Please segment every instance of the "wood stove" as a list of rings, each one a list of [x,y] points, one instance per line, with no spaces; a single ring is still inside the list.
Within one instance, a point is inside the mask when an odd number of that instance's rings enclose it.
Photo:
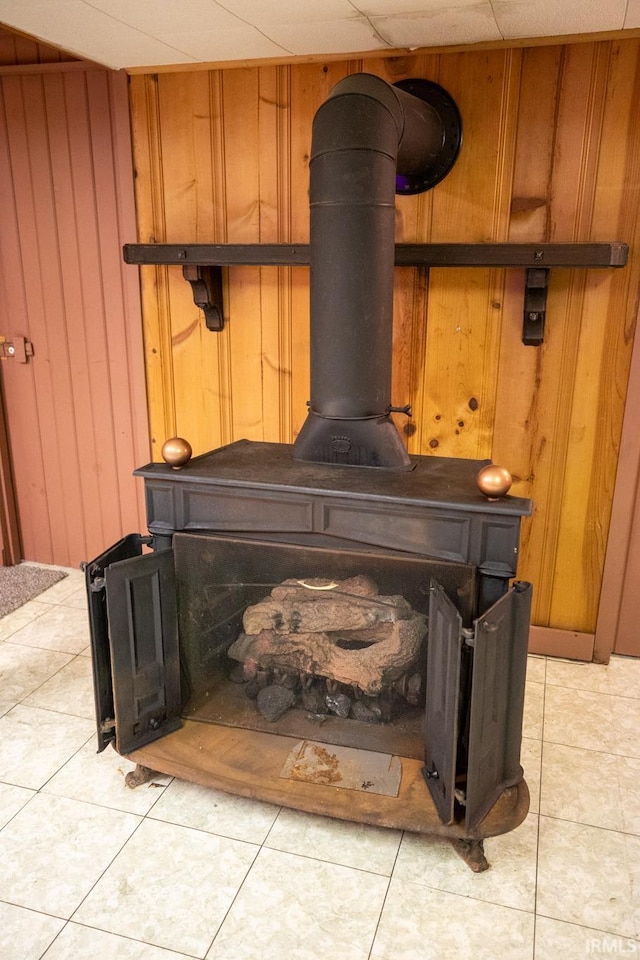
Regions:
[[[86,566],[100,750],[110,743],[138,764],[237,793],[317,813],[448,836],[474,869],[485,869],[482,838],[514,829],[526,815],[529,796],[519,763],[531,587],[515,580],[520,518],[532,509],[527,499],[483,496],[475,480],[487,461],[409,456],[391,418],[391,330],[394,254],[394,193],[429,189],[450,171],[461,143],[460,115],[447,93],[429,81],[405,81],[393,87],[371,74],[344,77],[315,115],[311,155],[311,397],[307,419],[293,445],[240,441],[190,460],[146,466],[136,471],[145,485],[149,538],[133,533]]]
[[[113,742],[117,750],[142,765],[242,794],[329,815],[438,834],[477,845],[485,837],[515,828],[527,814],[528,795],[519,764],[531,587],[515,580],[520,519],[531,512],[530,501],[508,496],[491,501],[478,490],[475,477],[487,461],[416,457],[409,472],[297,462],[289,445],[240,441],[193,459],[179,471],[165,464],[150,464],[135,472],[144,479],[150,537],[131,535],[86,566],[91,615],[99,746]],[[267,721],[230,675],[237,664],[226,653],[241,632],[243,611],[282,581],[338,580],[357,576],[375,578],[382,595],[403,596],[426,621],[426,636],[418,662],[422,688],[412,708],[379,724],[328,713],[319,720],[299,702],[278,721]],[[363,753],[362,770],[367,771],[366,753],[395,758],[401,774],[396,796],[319,781],[283,777],[290,751],[304,743],[320,744],[331,755],[347,747]]]

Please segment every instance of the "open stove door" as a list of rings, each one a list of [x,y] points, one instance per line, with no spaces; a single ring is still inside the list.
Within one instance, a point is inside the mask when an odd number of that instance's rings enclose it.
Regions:
[[[516,581],[507,593],[475,621],[471,702],[470,706],[465,825],[468,831],[474,831],[504,790],[517,784],[523,777],[520,756],[532,588],[530,582]]]
[[[119,753],[126,754],[180,727],[181,698],[174,563],[173,550],[142,554],[142,547],[149,539],[131,533],[85,566],[88,595],[99,752],[113,740]]]
[[[425,729],[425,765],[423,772],[435,806],[443,823],[448,824],[459,818],[464,805],[466,829],[471,835],[505,790],[519,783],[523,776],[520,754],[532,585],[519,581],[480,617],[474,621],[474,629],[464,628],[461,616],[440,585],[432,581],[430,592]],[[469,682],[470,673],[471,697],[461,691]],[[461,703],[470,704],[461,716]]]

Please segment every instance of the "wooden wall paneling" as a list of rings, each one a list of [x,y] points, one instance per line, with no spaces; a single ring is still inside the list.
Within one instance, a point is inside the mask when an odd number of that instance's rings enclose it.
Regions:
[[[604,471],[618,463],[596,629],[594,659],[607,663],[611,652],[639,656],[640,648],[636,610],[640,563],[640,513],[638,483],[640,468],[640,443],[638,439],[638,419],[640,408],[640,343],[633,336],[636,328],[638,304],[639,264],[636,255],[625,270],[614,274],[608,317],[609,334],[605,348],[615,366],[612,372],[608,398],[601,396],[604,431],[601,459]],[[622,231],[632,242],[632,248],[637,251],[640,244],[640,212],[637,197],[637,185],[640,181],[640,130],[636,120],[637,105],[640,94],[640,46],[636,43],[614,45],[605,121],[602,164],[603,172],[596,205],[596,218],[616,221],[609,227]],[[607,165],[617,175],[612,187],[625,199],[620,205],[612,205],[606,174]],[[615,416],[624,403],[623,428],[619,436]],[[629,376],[625,363],[633,341]],[[628,134],[623,138],[617,132],[624,129]]]
[[[604,440],[603,427],[613,415],[617,421],[616,431],[619,437],[623,406],[612,404],[612,363],[606,347],[615,321],[608,309],[608,298],[615,277],[611,272],[583,271],[574,280],[573,289],[579,294],[573,299],[567,320],[577,332],[569,375],[573,383],[569,416],[565,415],[566,456],[562,494],[559,498],[559,520],[550,621],[556,627],[591,632],[595,630],[613,483],[612,464],[605,467],[601,458],[601,445]],[[565,75],[573,91],[565,102],[574,119],[578,73],[586,90],[583,127],[572,130],[569,118],[565,118],[563,128],[573,134],[574,142],[565,141],[565,156],[574,160],[576,192],[573,222],[575,239],[590,239],[605,223],[594,222],[599,182],[607,178],[610,201],[615,198],[615,207],[628,200],[614,186],[616,172],[607,165],[604,127],[606,99],[612,51],[610,43],[599,43],[571,51]],[[585,67],[579,62],[590,53],[590,85],[584,83]],[[609,413],[601,418],[603,397]],[[568,225],[572,222],[567,209],[563,218]],[[576,68],[575,81],[571,76],[574,63]]]
[[[64,299],[59,268],[56,215],[53,199],[51,161],[46,137],[48,124],[44,100],[43,79],[30,75],[17,80],[7,78],[8,115],[13,119],[8,132],[13,153],[12,164],[29,323],[28,335],[37,354],[33,361],[38,420],[30,428],[39,430],[39,444],[46,469],[46,524],[50,530],[51,549],[44,549],[39,540],[42,529],[23,530],[23,545],[27,557],[39,556],[52,563],[56,544],[63,563],[69,563],[72,554],[81,555],[85,531],[85,518],[77,506],[82,504],[73,413],[73,395],[68,371],[66,332],[64,325]],[[8,414],[13,436],[14,417],[9,407]],[[65,423],[57,419],[60,410],[64,411]],[[7,390],[7,403],[14,392],[10,386]],[[21,372],[12,367],[12,375],[19,377]],[[36,440],[32,432],[30,443]],[[21,509],[21,520],[26,512]]]
[[[4,179],[3,209],[14,211],[2,221],[11,234],[0,250],[3,273],[13,277],[3,288],[5,313],[12,318],[12,332],[26,335],[34,344],[34,357],[26,364],[11,364],[3,371],[11,452],[14,468],[24,558],[75,566],[138,525],[143,517],[141,492],[130,474],[140,456],[148,456],[137,279],[125,292],[121,256],[123,216],[133,225],[130,141],[124,76],[112,84],[103,70],[88,70],[2,77],[8,152],[2,152]],[[117,97],[121,113],[116,124]],[[123,189],[128,174],[129,190]]]
[[[539,409],[543,403],[541,375],[549,343],[538,348],[523,346],[522,338],[524,271],[508,270],[506,274],[492,451],[494,461],[507,467],[514,477],[513,494],[534,499],[534,516],[523,521],[520,547],[519,576],[534,583],[533,602],[537,609],[542,570],[546,507],[545,497],[536,495],[541,486],[534,487],[534,481],[544,472],[550,449],[543,420]],[[549,239],[550,182],[555,150],[558,81],[561,67],[562,47],[523,50],[518,125],[515,135],[513,184],[508,239],[513,242],[544,241]],[[549,309],[548,333],[558,321],[555,303]]]
[[[55,267],[60,279],[59,302],[56,306],[58,315],[50,318],[48,325],[51,340],[48,360],[61,381],[54,388],[59,403],[65,389],[64,405],[68,418],[61,474],[69,467],[71,502],[69,506],[76,514],[75,530],[80,542],[70,547],[70,554],[81,555],[85,539],[97,544],[110,542],[102,523],[102,512],[95,509],[97,499],[114,505],[114,515],[119,516],[119,492],[115,474],[107,467],[115,452],[113,424],[107,416],[98,427],[94,412],[111,404],[107,334],[105,321],[96,209],[91,207],[78,216],[78,196],[92,196],[94,175],[87,90],[84,79],[68,78],[61,74],[48,80],[44,89],[46,126],[49,144],[51,179],[47,192],[55,223],[45,225],[46,236],[57,235],[58,249],[51,251],[51,268]],[[97,470],[94,490],[81,483],[81,473],[94,465]],[[52,291],[48,278],[47,299]],[[46,156],[44,143],[38,149]],[[64,500],[64,485],[59,500]]]
[[[90,339],[103,339],[109,385],[104,396],[92,384],[94,427],[96,434],[99,422],[105,425],[98,435],[98,448],[105,446],[108,452],[99,451],[105,462],[98,474],[112,474],[115,490],[101,501],[111,507],[103,513],[102,543],[111,543],[125,531],[144,529],[145,516],[143,483],[131,479],[131,467],[148,461],[149,443],[146,416],[146,392],[142,372],[144,362],[138,288],[133,286],[133,275],[124,268],[121,252],[123,237],[134,234],[135,223],[126,77],[122,74],[97,71],[86,74],[86,93],[92,166],[92,184],[95,197],[96,221],[95,260],[98,276],[99,306],[91,299],[97,291],[87,288],[85,298],[85,325],[91,319]],[[88,218],[81,189],[76,188],[77,223],[85,225]],[[80,449],[81,471],[91,470],[92,464],[86,457],[83,444]],[[65,76],[65,85],[71,93],[80,85]],[[102,417],[107,397],[109,401],[109,418]],[[87,287],[87,277],[82,270],[83,284]],[[73,103],[69,101],[70,114],[73,118]],[[96,363],[90,360],[92,372]],[[77,398],[76,410],[82,401]]]
[[[221,220],[219,208],[226,209],[223,182],[224,168],[214,176],[214,154],[220,113],[212,99],[219,90],[211,85],[209,75],[201,72],[183,75],[170,83],[168,77],[160,77],[158,82],[159,100],[157,105],[161,135],[164,217],[166,236],[178,240],[190,235],[202,243],[218,240]],[[168,270],[168,295],[170,307],[170,336],[171,364],[173,371],[176,434],[187,437],[196,454],[226,441],[222,427],[228,394],[219,388],[220,355],[228,350],[229,330],[219,334],[207,330],[202,313],[194,303],[190,285],[184,280],[179,266]]]
[[[0,566],[9,566],[20,562],[22,555],[13,473],[5,419],[4,401],[0,382]]]
[[[551,623],[553,596],[562,596],[567,606],[571,584],[569,571],[554,579],[560,539],[564,535],[575,576],[576,535],[580,539],[585,524],[577,503],[572,522],[567,514],[565,496],[567,473],[575,463],[578,476],[586,464],[575,456],[572,445],[578,436],[572,432],[569,411],[579,409],[574,396],[586,278],[583,271],[554,271],[551,276],[545,344],[538,348],[521,347],[517,340],[521,319],[515,311],[518,294],[509,295],[513,320],[505,328],[500,366],[506,376],[501,389],[495,431],[494,458],[503,460],[525,484],[513,491],[532,494],[535,505],[535,517],[525,525],[520,574],[534,582],[534,621],[545,626]],[[593,44],[552,57],[548,51],[528,51],[525,59],[522,89],[523,102],[516,154],[511,240],[545,229],[547,240],[589,239],[592,195],[608,66],[603,51]],[[538,97],[535,78],[552,76],[555,66],[559,82],[540,87],[545,96]],[[587,614],[574,629],[590,630]],[[551,121],[553,135],[545,134]],[[544,149],[535,150],[538,139]]]
[[[20,119],[22,114],[21,83],[16,79],[2,81],[0,103],[0,208],[2,219],[0,234],[0,292],[3,328],[11,320],[11,332],[31,337],[18,215],[12,168],[12,158],[24,158],[26,154],[25,138]],[[28,503],[28,508],[21,520],[21,535],[29,546],[38,542],[45,558],[52,557],[52,545],[49,524],[47,494],[42,460],[39,454],[39,436],[33,434],[32,424],[38,423],[38,401],[35,388],[34,363],[25,365],[21,375],[25,387],[20,393],[19,402],[11,403],[17,387],[20,383],[15,370],[5,362],[0,369],[6,395],[6,413],[18,427],[12,440],[12,447],[19,460],[30,464],[28,472],[21,480],[21,498]],[[26,165],[21,172],[28,173]]]
[[[503,272],[479,268],[463,270],[449,268],[430,271],[425,372],[426,388],[418,425],[420,452],[446,456],[481,457],[490,456],[497,376],[498,345],[500,336]],[[436,242],[479,241],[492,237],[497,240],[506,238],[512,174],[511,146],[514,137],[519,83],[520,58],[517,53],[497,53],[443,59],[439,80],[459,105],[463,117],[464,139],[459,159],[449,176],[434,189],[432,240]],[[482,97],[473,94],[481,89]]]
[[[160,449],[166,438],[176,435],[176,417],[174,391],[168,282],[169,269],[165,267],[142,267],[140,271],[140,278],[145,344],[145,362],[151,442],[154,459],[160,459]],[[166,242],[167,236],[164,214],[164,185],[158,103],[158,78],[154,74],[131,78],[129,89],[132,118],[138,236],[139,242]]]
[[[223,83],[225,168],[227,177],[226,188],[226,202],[229,242],[258,242],[260,238],[259,73],[258,68],[226,71]],[[229,330],[232,392],[229,398],[234,439],[264,440],[262,372],[261,352],[262,348],[260,274],[260,267],[238,267],[229,273]]]
[[[127,237],[137,237],[132,147],[127,77],[121,72],[109,72],[107,76],[111,124],[114,189],[118,216],[119,238],[114,238],[108,254],[119,267],[119,277],[122,294],[122,307],[125,323],[123,345],[126,353],[128,410],[118,420],[116,426],[117,443],[125,447],[129,453],[129,461],[121,457],[119,473],[121,492],[121,521],[123,530],[145,530],[146,514],[144,483],[131,477],[131,464],[140,465],[148,461],[150,456],[150,443],[146,387],[143,331],[141,313],[139,272],[130,269],[121,256],[121,244]],[[112,283],[117,284],[118,277],[114,269]],[[120,354],[117,346],[114,354],[120,362]],[[132,481],[135,497],[131,495]]]
[[[258,138],[260,197],[260,219],[259,232],[261,242],[289,242],[291,237],[290,203],[291,189],[291,140],[290,121],[291,113],[290,66],[260,68],[259,78]],[[261,268],[260,281],[262,332],[261,347],[263,424],[264,436],[287,443],[292,439],[291,370],[292,317],[291,302],[291,268]]]

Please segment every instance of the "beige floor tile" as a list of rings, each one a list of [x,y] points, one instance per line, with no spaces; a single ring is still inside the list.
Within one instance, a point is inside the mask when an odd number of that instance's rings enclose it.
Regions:
[[[0,833],[0,859],[4,867],[0,872],[0,900],[67,919],[89,892],[100,876],[140,822],[135,816],[67,799],[37,794]]]
[[[492,868],[482,873],[473,873],[464,863],[447,840],[405,833],[392,877],[416,884],[521,910],[533,912],[535,907],[536,870],[538,819],[536,815],[530,815],[519,828],[503,836],[489,839],[484,842],[485,853]]]
[[[26,789],[26,788],[4,783],[0,783],[0,829],[14,817],[35,794],[33,790]]]
[[[531,960],[533,951],[534,919],[533,914],[439,890],[431,889],[407,880],[393,878],[371,954],[371,960]]]
[[[612,657],[608,665],[560,660],[549,658],[547,666],[547,680],[549,684],[626,697],[640,699],[640,659],[620,657]]]
[[[0,645],[0,688],[3,702],[19,702],[48,680],[74,658],[70,654],[30,648],[3,641]]]
[[[537,656],[529,655],[527,658],[527,671],[526,676],[528,681],[544,683],[546,678],[546,658]]]
[[[529,739],[522,739],[521,754],[521,762],[524,772],[524,778],[527,784],[530,795],[530,813],[539,813],[539,808],[541,773],[542,741]]]
[[[338,957],[342,960],[367,960],[388,885],[388,878],[342,866],[263,848],[225,920],[207,956],[208,960],[268,960],[315,960],[326,957]]]
[[[619,758],[610,754],[545,742],[543,748],[540,811],[543,815],[614,830],[624,830],[621,796],[618,786],[618,772]]]
[[[233,839],[259,844],[264,841],[278,814],[279,807],[266,803],[235,796],[181,780],[174,780],[157,801],[150,815],[154,819],[190,827]]]
[[[143,940],[154,945],[199,957],[203,957],[246,876],[258,850],[257,846],[158,821],[145,820],[96,885],[73,917],[75,921],[123,936]]]
[[[618,782],[620,790],[623,821],[622,831],[640,836],[640,760],[633,758],[618,757]]]
[[[84,584],[75,590],[64,599],[63,604],[65,606],[69,606],[82,611],[87,611],[88,605],[86,587]]]
[[[93,720],[95,716],[92,663],[85,657],[77,656],[50,679],[38,688],[23,701],[24,705],[35,706]]]
[[[4,640],[11,636],[16,632],[35,620],[49,609],[48,605],[35,600],[28,602],[0,619],[0,640]]]
[[[8,712],[16,705],[16,701],[0,701],[0,717],[4,716]]]
[[[388,876],[391,875],[398,851],[402,834],[398,831],[322,817],[283,808],[266,841],[267,847]]]
[[[613,721],[611,698],[606,694],[590,692],[547,684],[545,690],[544,727],[544,740],[550,742],[608,753],[616,753],[616,739]]]
[[[590,928],[538,916],[536,923],[536,939],[534,960],[584,960],[589,957],[614,956],[640,957],[640,943]]]
[[[64,920],[49,916],[9,904],[0,902],[0,957],[4,960],[40,960],[44,951],[64,926]]]
[[[523,736],[530,739],[542,740],[545,691],[545,687],[543,683],[527,681],[525,685],[525,697],[523,721]]]
[[[94,724],[89,720],[18,704],[0,719],[0,779],[8,783],[39,790],[73,754],[85,744],[95,728]]]
[[[614,752],[619,755],[639,759],[640,755],[640,700],[616,696],[611,696],[610,701],[615,743]]]
[[[640,838],[595,827],[540,817],[537,913],[550,918],[591,927],[624,937],[640,937],[640,903],[635,892],[640,882]]]
[[[50,604],[57,604],[64,603],[66,599],[75,594],[85,583],[84,575],[81,571],[69,568],[65,568],[67,575],[64,579],[59,581],[42,593],[38,595],[38,601]]]
[[[185,960],[185,955],[153,946],[139,941],[118,936],[93,928],[86,927],[70,922],[65,928],[42,958],[42,960]]]
[[[96,740],[92,737],[42,788],[42,792],[88,802],[143,816],[148,813],[161,796],[171,778],[160,774],[151,782],[132,789],[125,785],[125,775],[135,768],[135,764],[122,757],[110,747],[98,754]]]
[[[35,620],[14,633],[7,639],[7,643],[56,651],[76,655],[87,646],[89,639],[89,629],[87,613],[85,611],[58,605],[49,604],[48,610]]]

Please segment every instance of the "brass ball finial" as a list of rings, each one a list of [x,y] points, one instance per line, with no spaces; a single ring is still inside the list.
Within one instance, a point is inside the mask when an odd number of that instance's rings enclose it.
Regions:
[[[180,437],[174,437],[165,441],[161,449],[161,455],[166,463],[176,470],[181,469],[190,459],[192,455],[192,448],[188,441]]]
[[[505,468],[492,464],[484,466],[478,473],[477,478],[477,483],[480,490],[488,499],[493,500],[498,499],[506,495],[510,488],[513,481],[511,473]]]

